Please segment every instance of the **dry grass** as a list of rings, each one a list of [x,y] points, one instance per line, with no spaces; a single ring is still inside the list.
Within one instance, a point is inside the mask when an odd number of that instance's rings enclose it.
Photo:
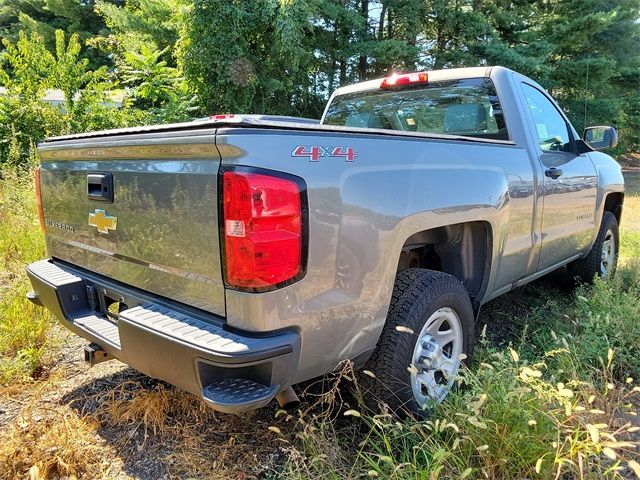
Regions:
[[[0,478],[5,479],[23,478],[26,474],[33,480],[60,478],[108,478],[114,462],[114,450],[98,439],[96,434],[99,424],[94,418],[81,416],[68,407],[54,409],[32,404],[26,406],[7,432],[3,432],[3,440],[0,446]]]
[[[215,412],[194,396],[162,383],[157,383],[147,386],[135,381],[126,383],[98,395],[95,399],[99,406],[93,414],[100,424],[108,428],[119,427],[128,431],[126,436],[116,440],[115,444],[120,452],[143,448],[156,452],[170,475],[179,478],[254,478],[266,469],[260,461],[261,456],[265,458],[274,453],[273,432],[269,430],[269,420],[264,418],[264,412],[249,413],[241,417],[221,414]]]
[[[623,233],[640,232],[640,195],[627,195],[624,202],[621,226]]]
[[[266,476],[273,465],[282,463],[285,443],[275,431],[289,433],[284,418],[275,419],[273,409],[251,412],[241,417],[216,413],[196,397],[161,382],[151,380],[129,369],[124,369],[111,376],[85,379],[84,383],[69,385],[71,392],[59,388],[60,380],[56,371],[38,392],[22,403],[19,413],[9,426],[0,429],[3,441],[0,445],[0,479],[31,478],[145,478],[254,479]]]

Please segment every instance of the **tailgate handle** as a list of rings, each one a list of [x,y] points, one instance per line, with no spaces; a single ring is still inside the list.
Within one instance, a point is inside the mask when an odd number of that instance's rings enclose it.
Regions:
[[[113,203],[114,196],[113,185],[113,175],[110,173],[92,173],[87,175],[87,196],[89,200],[92,200],[104,202]]]

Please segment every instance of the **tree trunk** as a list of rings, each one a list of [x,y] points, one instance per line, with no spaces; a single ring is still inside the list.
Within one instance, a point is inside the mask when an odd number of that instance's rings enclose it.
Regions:
[[[368,20],[369,14],[369,0],[361,0],[361,13],[363,18],[364,24],[364,30],[363,35],[361,40],[368,40],[369,34],[368,28],[369,26]],[[367,76],[367,71],[368,67],[367,56],[362,53],[359,57],[358,66],[358,70],[359,80],[364,81]]]
[[[340,86],[342,86],[346,84],[347,77],[346,72],[347,74],[347,62],[345,59],[341,59],[340,62]]]
[[[382,40],[384,35],[384,24],[386,12],[386,4],[383,4],[381,9],[380,18],[379,16],[378,35],[378,40]]]
[[[336,82],[337,64],[337,60],[335,54],[337,47],[337,22],[334,23],[333,38],[331,48],[331,66],[329,82],[328,91],[329,95],[331,95],[335,89]]]

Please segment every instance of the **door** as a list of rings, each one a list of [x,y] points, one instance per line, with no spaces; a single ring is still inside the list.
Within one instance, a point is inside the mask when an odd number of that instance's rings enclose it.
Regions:
[[[555,104],[544,92],[533,86],[522,82],[522,89],[530,115],[531,124],[537,139],[537,154],[542,165],[543,177],[542,191],[543,205],[541,230],[542,236],[538,270],[550,267],[587,250],[595,237],[595,210],[597,191],[597,173],[594,165],[586,152],[581,155],[577,153],[574,130]]]

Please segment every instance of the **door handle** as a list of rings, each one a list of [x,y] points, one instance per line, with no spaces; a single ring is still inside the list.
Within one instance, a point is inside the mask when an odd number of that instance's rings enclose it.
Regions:
[[[88,199],[96,201],[112,203],[114,198],[113,185],[113,175],[110,173],[93,173],[87,175],[87,195]]]
[[[550,178],[555,179],[559,178],[563,173],[564,172],[560,169],[555,168],[557,167],[552,167],[546,170],[545,171],[545,175]]]

